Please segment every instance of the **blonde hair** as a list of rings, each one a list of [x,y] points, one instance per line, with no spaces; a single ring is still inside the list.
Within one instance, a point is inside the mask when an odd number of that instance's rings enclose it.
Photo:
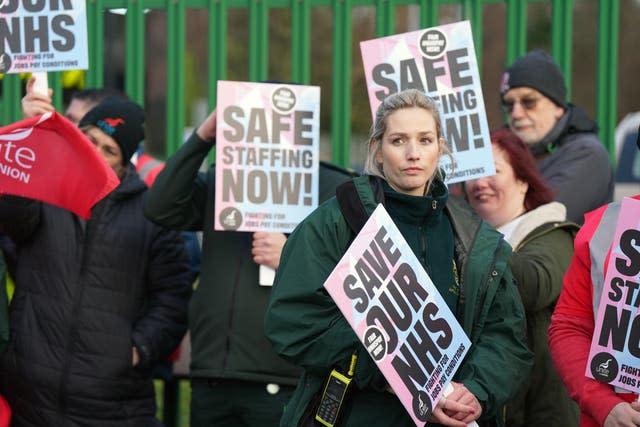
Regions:
[[[442,132],[441,120],[437,105],[434,100],[421,91],[416,89],[408,89],[403,91],[390,95],[382,101],[378,108],[373,122],[370,131],[368,142],[368,153],[365,160],[364,171],[366,174],[373,175],[386,179],[383,169],[382,164],[376,161],[376,155],[381,149],[381,141],[383,136],[387,129],[387,118],[393,113],[399,110],[409,108],[421,108],[431,113],[435,122],[439,147],[441,151],[441,155],[446,155],[450,157],[453,165],[453,159],[450,151],[446,145]],[[438,167],[436,167],[434,173],[429,179],[424,191],[428,192],[434,179],[437,177],[444,180],[444,172]]]

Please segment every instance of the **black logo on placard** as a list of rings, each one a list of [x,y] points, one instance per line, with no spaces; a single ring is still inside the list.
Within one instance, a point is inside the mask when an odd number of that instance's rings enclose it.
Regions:
[[[294,91],[287,87],[280,87],[273,91],[272,98],[272,104],[274,108],[280,113],[287,114],[291,112],[294,108],[296,104],[296,97]]]
[[[243,221],[242,213],[237,208],[233,207],[229,207],[222,210],[219,217],[220,222],[225,230],[232,231],[237,230],[241,225]]]
[[[11,68],[12,64],[11,56],[5,52],[3,52],[0,56],[0,73],[4,73],[8,72]]]
[[[424,56],[430,59],[440,58],[445,52],[447,45],[447,40],[445,34],[439,30],[435,29],[424,31],[420,39],[420,48]]]
[[[590,367],[593,377],[598,380],[609,383],[617,377],[619,368],[617,361],[610,353],[602,352],[595,355],[591,361]]]
[[[432,412],[431,402],[426,392],[421,390],[414,397],[412,404],[414,413],[416,417],[421,421],[427,421]]]

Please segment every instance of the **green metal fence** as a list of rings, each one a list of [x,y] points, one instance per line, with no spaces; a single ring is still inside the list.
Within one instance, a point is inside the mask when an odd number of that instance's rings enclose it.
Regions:
[[[440,8],[454,6],[460,9],[460,18],[471,21],[479,64],[483,53],[483,31],[489,31],[483,26],[484,8],[492,4],[503,4],[506,9],[505,38],[505,66],[527,50],[527,10],[532,3],[545,3],[551,6],[551,52],[567,76],[572,76],[573,18],[574,0],[87,0],[88,39],[90,68],[86,74],[86,86],[95,87],[104,85],[104,70],[110,59],[105,54],[105,9],[126,8],[124,89],[131,98],[141,103],[145,101],[145,36],[153,28],[146,28],[145,10],[164,9],[167,18],[166,105],[165,137],[167,154],[173,153],[182,140],[185,121],[186,10],[195,9],[207,14],[208,24],[207,45],[208,71],[207,100],[212,108],[216,98],[216,81],[228,78],[229,33],[228,18],[230,11],[240,8],[247,10],[248,54],[247,64],[249,80],[256,81],[267,79],[270,52],[269,33],[269,11],[275,8],[290,9],[290,68],[291,80],[311,85],[312,43],[332,43],[332,81],[330,92],[323,88],[323,96],[331,97],[331,122],[330,127],[332,161],[349,166],[352,128],[352,73],[362,73],[353,65],[354,27],[354,10],[359,6],[375,7],[375,36],[382,36],[396,33],[396,11],[398,7],[412,5],[418,9],[418,29],[439,24]],[[613,154],[613,138],[617,115],[618,42],[619,28],[619,0],[598,0],[597,33],[597,66],[595,82],[595,118],[600,126],[600,137]],[[23,83],[17,75],[6,75],[2,81],[3,95],[0,104],[0,122],[5,123],[19,119]],[[317,40],[312,40],[312,12],[316,7],[331,10],[333,22],[332,34]],[[54,102],[60,110],[62,106],[61,73],[51,73],[50,84],[55,90]],[[571,78],[567,82],[571,94]]]

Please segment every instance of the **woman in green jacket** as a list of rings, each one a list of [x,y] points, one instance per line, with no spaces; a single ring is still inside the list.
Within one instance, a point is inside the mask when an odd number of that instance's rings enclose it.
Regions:
[[[365,171],[367,175],[354,179],[350,202],[370,214],[381,201],[470,339],[472,344],[452,382],[454,391],[436,405],[427,425],[444,425],[462,427],[475,419],[481,425],[502,425],[501,408],[528,376],[532,356],[526,346],[524,312],[507,264],[511,249],[497,232],[481,220],[462,202],[450,199],[438,167],[438,161],[446,149],[436,105],[428,96],[418,90],[407,90],[387,97],[379,107],[372,128]],[[340,422],[340,426],[414,426],[412,420],[323,286],[324,282],[345,252],[355,235],[343,215],[338,200],[334,197],[319,207],[294,231],[285,245],[265,321],[266,333],[279,355],[303,368],[304,372],[281,420],[281,426],[311,425],[306,420],[315,416],[317,396],[332,369],[347,373],[354,350],[359,354],[353,377],[353,392],[345,403]]]
[[[566,221],[566,209],[563,204],[553,201],[553,193],[538,171],[533,156],[525,144],[506,127],[491,133],[494,162],[496,167],[496,175],[465,182],[465,191],[468,201],[483,219],[500,231],[514,249],[509,264],[521,296],[526,315],[528,346],[534,354],[534,363],[530,380],[506,406],[506,424],[510,427],[572,427],[578,425],[579,409],[570,398],[553,364],[549,348],[547,331],[550,325],[551,315],[563,286],[563,277],[569,265],[573,252],[573,241],[579,225]]]

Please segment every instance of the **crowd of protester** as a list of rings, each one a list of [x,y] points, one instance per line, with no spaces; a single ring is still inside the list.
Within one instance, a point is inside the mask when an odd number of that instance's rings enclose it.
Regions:
[[[215,147],[217,127],[215,108],[167,163],[152,158],[141,148],[146,129],[144,109],[119,93],[104,89],[82,90],[72,98],[65,115],[89,138],[121,183],[93,208],[89,220],[45,202],[9,195],[0,196],[0,351],[0,425],[25,426],[157,426],[152,368],[166,361],[188,330],[190,339],[191,426],[312,426],[317,424],[324,389],[335,370],[353,381],[336,426],[411,426],[416,424],[323,285],[359,232],[347,214],[357,212],[363,221],[382,203],[472,345],[452,379],[450,391],[432,408],[425,426],[640,426],[640,407],[636,395],[584,376],[619,205],[613,202],[613,175],[607,151],[597,137],[597,126],[581,108],[568,102],[564,76],[550,55],[537,49],[515,60],[505,71],[499,89],[507,123],[490,134],[496,174],[464,182],[462,196],[449,191],[440,161],[448,152],[436,101],[412,88],[387,96],[377,109],[368,139],[364,171],[360,174],[323,161],[319,164],[319,206],[290,234],[215,230],[215,163],[203,171],[201,167]],[[50,93],[36,93],[30,80],[21,107],[26,118],[54,111]],[[277,270],[273,286],[259,286],[261,265]],[[104,126],[104,121],[119,118],[119,125]]]

